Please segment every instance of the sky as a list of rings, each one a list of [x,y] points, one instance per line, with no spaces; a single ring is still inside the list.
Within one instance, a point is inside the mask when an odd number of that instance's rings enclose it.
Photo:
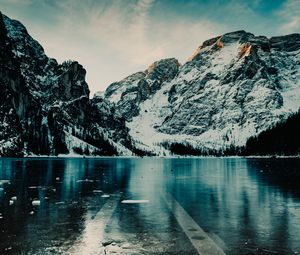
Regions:
[[[224,33],[242,29],[258,35],[274,36],[300,32],[300,0],[160,0],[0,0],[0,10],[9,17],[21,21],[26,27],[28,31],[44,48],[47,55],[56,59],[60,62],[67,60],[76,60],[84,66],[87,71],[87,80],[92,94],[98,91],[103,91],[110,83],[118,81],[135,72],[146,70],[147,66],[156,61],[164,58],[175,57],[183,64],[200,44],[206,40]]]

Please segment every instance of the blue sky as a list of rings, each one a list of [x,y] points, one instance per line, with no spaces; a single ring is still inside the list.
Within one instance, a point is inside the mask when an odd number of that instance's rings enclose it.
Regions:
[[[40,42],[49,56],[56,58],[59,62],[70,59],[77,60],[87,69],[87,80],[92,92],[103,90],[111,83],[137,71],[144,70],[154,61],[169,57],[177,57],[182,64],[203,41],[217,35],[224,33],[242,29],[258,35],[273,36],[300,32],[300,0],[218,0],[212,1],[204,0],[68,0],[0,0],[0,10],[9,17],[20,20],[27,28],[30,34]]]

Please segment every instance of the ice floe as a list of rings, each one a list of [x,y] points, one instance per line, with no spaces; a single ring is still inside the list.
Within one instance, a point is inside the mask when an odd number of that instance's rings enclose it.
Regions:
[[[145,203],[149,203],[149,200],[125,200],[121,201],[121,203],[126,204],[132,204]]]
[[[41,203],[41,201],[39,200],[33,200],[32,203],[33,206],[39,206]]]

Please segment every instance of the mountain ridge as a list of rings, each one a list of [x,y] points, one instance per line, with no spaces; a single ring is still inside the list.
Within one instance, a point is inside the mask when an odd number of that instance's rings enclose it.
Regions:
[[[0,71],[1,94],[4,103],[0,112],[1,123],[0,130],[0,155],[5,156],[50,155],[66,154],[107,155],[119,155],[132,153],[124,145],[130,147],[130,138],[123,118],[114,114],[114,109],[107,100],[89,100],[89,89],[85,79],[86,70],[77,61],[68,61],[58,64],[56,60],[46,56],[42,46],[28,34],[27,30],[21,23],[0,14],[0,27],[1,35],[0,47],[3,49],[0,54],[1,72]],[[15,124],[15,128],[9,128],[13,125],[8,122],[11,118]]]
[[[187,62],[180,64],[176,58],[163,59],[153,63],[144,71],[137,72],[109,85],[104,93],[97,93],[91,99],[89,88],[85,79],[86,71],[77,61],[68,61],[58,64],[56,60],[47,56],[42,46],[28,34],[27,30],[21,23],[0,14],[0,79],[2,104],[0,108],[0,156],[55,155],[63,154],[70,155],[172,155],[177,148],[189,151],[198,155],[208,155],[237,154],[247,147],[248,141],[286,121],[299,110],[300,102],[300,34],[295,34],[269,38],[252,34],[241,30],[229,33],[204,41]]]
[[[284,120],[291,114],[297,111],[299,107],[299,64],[300,34],[295,34],[279,37],[270,37],[258,36],[242,31],[235,31],[207,40],[200,46],[188,61],[179,67],[175,76],[169,81],[164,82],[161,87],[149,100],[137,101],[136,107],[140,109],[138,114],[131,120],[127,118],[127,125],[130,130],[130,134],[140,147],[153,153],[164,154],[168,153],[161,147],[169,142],[187,143],[196,148],[202,148],[204,153],[217,150],[224,151],[233,146],[241,147],[246,144],[247,139]],[[111,100],[116,104],[124,105],[124,102]],[[127,83],[122,81],[123,85],[126,91]]]

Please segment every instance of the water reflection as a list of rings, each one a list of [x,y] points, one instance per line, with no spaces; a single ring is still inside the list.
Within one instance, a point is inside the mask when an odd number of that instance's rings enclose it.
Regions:
[[[87,226],[91,226],[90,222],[107,201],[100,195],[107,194],[120,194],[121,199],[145,199],[151,201],[147,204],[131,205],[118,204],[109,225],[105,231],[116,239],[129,240],[138,238],[142,242],[147,239],[149,255],[158,250],[162,250],[161,243],[168,243],[168,247],[163,248],[168,252],[190,249],[189,254],[193,254],[191,246],[161,196],[164,192],[170,192],[200,226],[229,254],[269,254],[276,252],[280,254],[293,254],[300,251],[300,174],[299,170],[300,163],[299,159],[236,159],[232,158],[182,159],[166,159],[150,158],[138,159],[105,158],[101,159],[0,159],[0,254],[37,254],[42,251],[46,254],[66,254],[74,244],[87,235]],[[32,200],[40,200],[40,206],[32,206]],[[11,206],[10,203],[13,197],[17,197]]]
[[[197,221],[202,226],[208,231],[212,232],[222,238],[228,246],[231,245],[228,249],[230,254],[247,254],[247,251],[254,252],[258,249],[261,249],[282,254],[288,254],[299,250],[300,231],[299,220],[299,196],[294,194],[299,194],[299,187],[293,186],[289,186],[289,192],[286,192],[287,183],[295,182],[291,179],[297,178],[298,173],[292,174],[294,169],[300,164],[299,160],[280,160],[285,167],[287,173],[284,178],[277,178],[273,175],[279,175],[278,166],[278,162],[270,163],[266,164],[265,160],[227,159],[208,159],[203,162],[197,162],[198,175],[187,182],[186,176],[193,176],[193,164],[185,169],[184,178],[179,178],[180,184],[171,186],[177,198]],[[180,161],[178,166],[173,167],[176,169],[182,169],[182,164]],[[275,185],[274,179],[277,180]],[[190,199],[186,199],[188,195]]]

